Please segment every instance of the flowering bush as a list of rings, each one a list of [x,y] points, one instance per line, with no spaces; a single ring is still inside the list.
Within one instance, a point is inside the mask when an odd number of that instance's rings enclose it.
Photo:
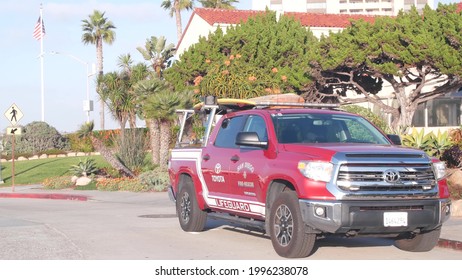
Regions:
[[[96,184],[96,188],[101,191],[121,191],[142,192],[148,191],[150,190],[140,183],[140,180],[137,178],[130,178],[125,177],[121,178],[109,178],[98,180]]]
[[[73,187],[73,182],[72,184],[70,176],[62,176],[58,177],[54,177],[46,178],[42,183],[42,184],[45,189],[63,189]]]
[[[159,169],[156,169],[151,171],[145,172],[139,175],[139,180],[143,187],[148,190],[159,191],[165,191],[167,188],[170,182],[168,173],[167,171],[163,171]]]

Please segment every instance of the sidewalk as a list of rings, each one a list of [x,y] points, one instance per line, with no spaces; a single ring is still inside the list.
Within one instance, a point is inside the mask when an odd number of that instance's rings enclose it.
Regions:
[[[29,186],[16,186],[13,193],[11,187],[0,187],[0,198],[24,198],[47,199],[60,199],[84,201],[90,200],[107,201],[114,201],[145,202],[152,201],[153,197],[153,193],[112,192],[92,191],[58,190],[45,190],[39,185],[33,185]],[[462,217],[451,216],[449,220],[443,225],[439,243],[438,244],[439,247],[462,250]],[[163,202],[157,205],[162,205],[162,208],[169,207],[174,207],[172,202],[171,204],[167,195],[161,197]],[[158,195],[155,200],[159,199]]]

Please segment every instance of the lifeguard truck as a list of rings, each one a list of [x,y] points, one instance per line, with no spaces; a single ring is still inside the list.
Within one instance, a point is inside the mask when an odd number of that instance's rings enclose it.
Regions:
[[[430,157],[424,151],[401,147],[397,135],[386,135],[361,116],[337,110],[332,105],[324,104],[258,102],[246,100],[208,98],[192,110],[181,110],[181,127],[176,147],[172,150],[169,162],[169,172],[171,183],[169,194],[175,202],[181,228],[186,231],[202,231],[206,224],[207,217],[223,219],[232,223],[265,231],[270,237],[275,251],[281,256],[291,258],[309,256],[318,237],[328,235],[336,235],[352,237],[362,235],[391,237],[396,239],[395,246],[406,251],[429,251],[438,243],[442,224],[450,217],[450,203],[444,163]],[[198,140],[187,133],[191,117],[194,113],[207,116],[204,136]]]

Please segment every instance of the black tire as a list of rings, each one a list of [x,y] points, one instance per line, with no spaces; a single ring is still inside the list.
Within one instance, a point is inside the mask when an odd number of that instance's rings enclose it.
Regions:
[[[298,258],[307,257],[313,249],[316,238],[316,235],[312,233],[306,233],[305,229],[306,227],[302,219],[301,212],[299,205],[298,199],[294,191],[281,192],[273,203],[270,210],[269,227],[269,232],[274,249],[278,255],[288,258]]]
[[[205,226],[207,218],[207,213],[199,208],[197,201],[193,183],[190,179],[186,179],[183,183],[180,191],[177,197],[176,202],[176,210],[180,225],[183,230],[187,232],[198,232],[203,230]]]
[[[434,230],[429,232],[421,233],[417,235],[412,238],[401,238],[395,241],[395,246],[400,249],[405,251],[414,252],[426,252],[432,250],[438,243],[441,231],[441,228]]]

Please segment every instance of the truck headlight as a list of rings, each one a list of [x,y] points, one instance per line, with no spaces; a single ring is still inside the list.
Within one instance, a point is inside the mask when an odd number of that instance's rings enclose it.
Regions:
[[[439,180],[445,177],[446,175],[446,167],[444,162],[442,161],[438,161],[440,162],[434,162],[433,165],[434,170],[435,174],[437,180]]]
[[[301,173],[306,177],[313,180],[327,182],[331,181],[333,169],[333,164],[329,162],[302,161],[301,160],[298,164],[298,168]]]

